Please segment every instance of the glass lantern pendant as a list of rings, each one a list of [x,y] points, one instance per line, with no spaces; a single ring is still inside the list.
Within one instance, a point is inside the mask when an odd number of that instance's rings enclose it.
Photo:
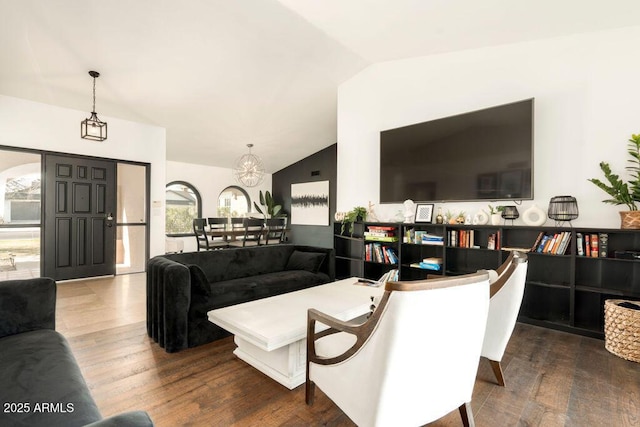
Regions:
[[[81,122],[81,138],[98,141],[103,141],[107,139],[107,123],[102,121],[99,119],[95,110],[95,92],[96,84],[95,80],[100,74],[95,71],[89,71],[89,75],[93,78],[93,108],[90,117]]]

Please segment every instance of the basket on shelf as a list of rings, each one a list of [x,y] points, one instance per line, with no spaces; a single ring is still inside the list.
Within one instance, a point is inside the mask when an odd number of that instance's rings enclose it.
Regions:
[[[637,302],[630,301],[609,299],[605,301],[604,315],[605,347],[608,351],[624,359],[640,363],[640,310],[618,305],[624,303],[637,304]]]

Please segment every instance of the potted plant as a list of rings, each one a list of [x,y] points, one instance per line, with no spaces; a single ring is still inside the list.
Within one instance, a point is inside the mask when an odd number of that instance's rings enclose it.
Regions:
[[[621,179],[617,174],[612,173],[610,166],[607,162],[600,162],[600,167],[608,184],[596,178],[593,178],[588,180],[597,186],[608,194],[611,197],[602,201],[605,203],[616,205],[625,205],[629,210],[619,212],[621,217],[621,228],[626,229],[640,229],[640,213],[636,204],[640,201],[640,134],[632,134],[627,145],[627,152],[631,158],[627,161],[631,164],[625,169],[630,172],[631,179],[626,182]]]
[[[367,216],[367,209],[361,206],[358,206],[349,211],[345,213],[343,220],[342,218],[341,234],[344,234],[345,229],[348,223],[349,225],[348,231],[351,236],[354,230],[354,223],[357,221],[362,221],[366,220]]]
[[[282,206],[276,203],[268,190],[264,194],[260,189],[259,195],[260,205],[264,208],[261,208],[254,200],[254,206],[257,211],[264,216],[265,220],[270,218],[274,218],[280,215],[281,210]]]
[[[505,207],[501,206],[496,206],[495,209],[492,205],[488,205],[491,222],[492,225],[498,225],[502,222],[502,218],[501,214]]]

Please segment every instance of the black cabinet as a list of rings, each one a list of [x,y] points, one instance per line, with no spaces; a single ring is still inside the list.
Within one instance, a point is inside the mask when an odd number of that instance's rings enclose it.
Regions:
[[[603,318],[604,300],[612,298],[619,299],[640,300],[640,260],[634,257],[640,253],[640,231],[614,229],[475,225],[454,225],[387,223],[356,223],[353,235],[340,233],[341,223],[335,225],[334,243],[337,278],[355,276],[377,279],[391,269],[399,269],[399,280],[419,280],[440,275],[456,275],[474,272],[480,269],[496,269],[509,254],[505,249],[520,249],[528,252],[529,265],[524,297],[519,317],[520,321],[595,337],[603,337]],[[368,256],[376,245],[393,251],[398,262]],[[370,230],[385,228],[394,239],[372,238]],[[419,263],[426,260],[440,260],[441,265],[439,269],[421,267]],[[546,250],[531,249],[535,242],[539,243],[547,235],[550,242]],[[586,249],[586,236],[590,237],[588,257]],[[551,243],[554,236],[559,244]]]

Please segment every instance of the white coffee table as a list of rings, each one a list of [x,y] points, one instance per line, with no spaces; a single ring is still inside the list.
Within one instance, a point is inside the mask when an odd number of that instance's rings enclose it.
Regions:
[[[369,313],[372,296],[383,295],[384,286],[377,287],[357,285],[357,278],[350,278],[289,293],[214,310],[208,312],[208,320],[234,334],[237,347],[233,352],[236,356],[288,388],[292,389],[305,382],[307,309],[313,308],[344,321],[354,319]]]

